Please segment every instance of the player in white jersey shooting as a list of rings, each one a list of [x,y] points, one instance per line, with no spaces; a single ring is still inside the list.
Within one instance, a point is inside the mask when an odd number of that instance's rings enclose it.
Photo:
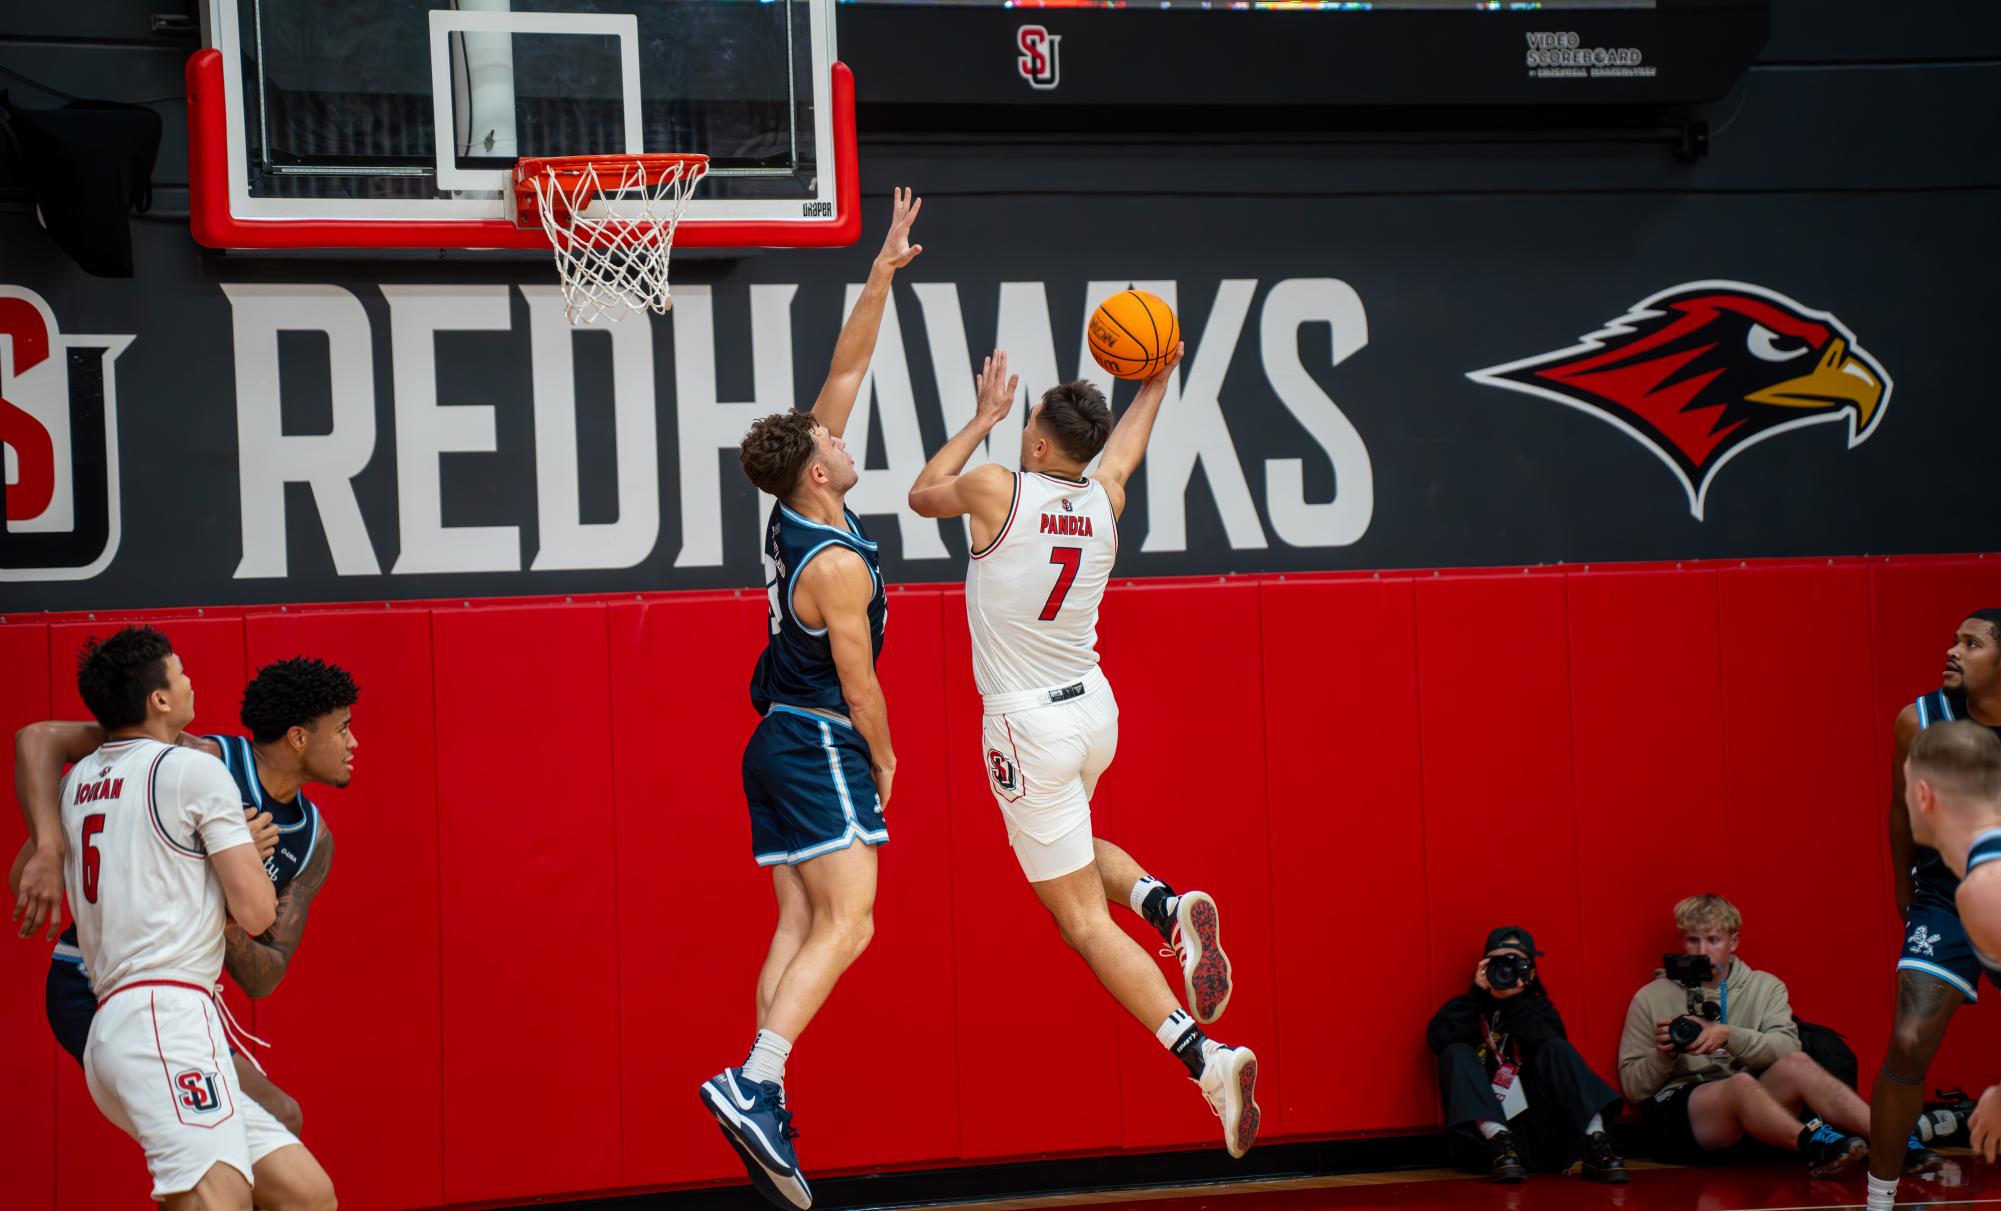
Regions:
[[[128,627],[104,641],[86,644],[77,669],[80,695],[107,735],[103,745],[72,767],[59,788],[66,869],[78,939],[98,1002],[84,1049],[84,1068],[93,1100],[111,1122],[141,1142],[153,1180],[152,1196],[172,1211],[249,1211],[257,1207],[333,1211],[334,1186],[311,1154],[265,1109],[241,1094],[228,1054],[235,1027],[217,996],[228,920],[255,938],[276,920],[276,894],[244,818],[241,792],[220,760],[174,742],[194,718],[192,683],[164,635],[147,627]]]
[[[1220,947],[1216,904],[1202,891],[1176,895],[1117,846],[1093,835],[1091,794],[1117,749],[1118,707],[1095,652],[1099,606],[1117,554],[1116,525],[1182,347],[1178,345],[1157,375],[1146,381],[1114,429],[1110,407],[1098,389],[1082,380],[1051,388],[1031,412],[1022,430],[1020,472],[992,463],[961,473],[972,453],[1013,407],[1019,376],[1008,376],[1005,352],[995,351],[979,375],[976,416],[927,465],[908,496],[912,510],[931,519],[969,515],[971,551],[966,598],[977,684],[983,696],[986,771],[1021,867],[1069,945],[1081,955],[1107,990],[1184,1063],[1223,1122],[1226,1147],[1240,1158],[1256,1140],[1260,1115],[1254,1096],[1258,1060],[1248,1048],[1223,1047],[1200,1030],[1223,1013],[1230,995],[1230,964]],[[1110,919],[1108,900],[1128,905],[1161,932],[1181,957],[1188,1009],[1182,1010],[1153,959]],[[1103,451],[1094,476],[1085,472]]]

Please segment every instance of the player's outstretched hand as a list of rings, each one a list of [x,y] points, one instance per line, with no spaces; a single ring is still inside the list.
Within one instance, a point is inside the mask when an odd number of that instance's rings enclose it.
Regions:
[[[1970,1119],[1971,1137],[1970,1143],[1974,1152],[1993,1164],[1996,1159],[1997,1151],[2001,1151],[2001,1085],[1991,1086],[1982,1094]]]
[[[1162,363],[1158,371],[1142,383],[1142,389],[1155,389],[1164,390],[1170,380],[1170,376],[1184,356],[1185,350],[1185,342],[1177,342],[1174,349]]]
[[[921,209],[923,199],[914,197],[912,189],[898,188],[893,191],[894,203],[892,223],[877,259],[877,266],[894,270],[904,268],[924,250],[921,244],[911,244],[909,238],[911,228]]]
[[[1008,415],[1015,401],[1019,383],[1019,375],[1009,376],[1007,368],[1007,356],[1004,350],[997,350],[985,359],[982,370],[976,380],[977,403],[976,408],[978,418],[990,428]]]
[[[279,831],[269,811],[258,812],[246,807],[245,813],[260,859],[268,859],[277,849],[279,838]]]
[[[31,938],[46,926],[47,939],[53,940],[59,935],[62,922],[62,904],[64,892],[63,862],[52,852],[32,847],[20,874],[12,920],[19,923],[19,938]]]

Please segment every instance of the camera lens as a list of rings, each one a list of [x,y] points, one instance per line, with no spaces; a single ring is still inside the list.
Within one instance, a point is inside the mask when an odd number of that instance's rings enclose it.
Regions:
[[[1684,1050],[1693,1044],[1702,1035],[1702,1027],[1696,1022],[1683,1016],[1671,1022],[1669,1026],[1669,1037],[1677,1049]]]
[[[1494,990],[1503,990],[1515,987],[1521,981],[1523,966],[1521,960],[1513,956],[1505,955],[1488,960],[1487,982]]]

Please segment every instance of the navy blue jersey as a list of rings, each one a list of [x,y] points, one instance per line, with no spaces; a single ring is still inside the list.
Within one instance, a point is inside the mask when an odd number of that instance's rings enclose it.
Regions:
[[[833,546],[844,546],[862,556],[874,580],[874,591],[867,608],[874,657],[880,655],[886,623],[887,599],[880,573],[877,545],[868,539],[859,519],[846,510],[847,529],[812,522],[779,502],[774,506],[765,529],[763,559],[769,608],[768,645],[755,667],[750,686],[752,704],[763,715],[776,703],[848,713],[826,628],[807,628],[792,612],[792,595],[798,575],[813,558]]]
[[[1917,886],[1935,891],[1949,898],[1955,893],[1959,881],[1935,849],[1918,845],[1915,850],[1912,872]],[[1937,690],[1921,697],[1915,701],[1920,731],[1936,723],[1966,719],[1963,694]],[[2001,736],[2001,727],[1990,728]]]

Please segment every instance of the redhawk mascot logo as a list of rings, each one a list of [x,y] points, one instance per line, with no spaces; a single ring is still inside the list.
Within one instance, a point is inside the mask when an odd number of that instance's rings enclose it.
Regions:
[[[1531,393],[1587,412],[1616,426],[1652,451],[1676,473],[1686,491],[1692,515],[1701,521],[1707,489],[1719,470],[1745,448],[1789,430],[1846,419],[1850,449],[1870,437],[1886,413],[1892,390],[1891,378],[1836,317],[1759,286],[1729,280],[1687,282],[1651,296],[1577,346],[1470,373],[1475,382]]]

